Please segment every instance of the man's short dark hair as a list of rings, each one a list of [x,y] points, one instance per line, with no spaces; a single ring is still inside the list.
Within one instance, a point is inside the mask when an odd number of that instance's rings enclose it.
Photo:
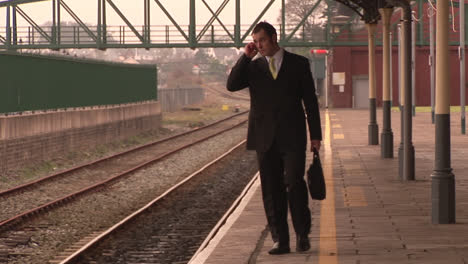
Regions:
[[[252,34],[255,34],[259,32],[263,29],[267,35],[271,38],[274,34],[278,34],[276,32],[276,30],[272,25],[267,22],[259,22],[254,28],[252,32]]]

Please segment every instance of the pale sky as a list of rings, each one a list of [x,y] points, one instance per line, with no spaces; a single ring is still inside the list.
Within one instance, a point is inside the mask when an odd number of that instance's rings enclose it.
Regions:
[[[95,25],[97,24],[97,0],[63,0],[85,23]],[[134,26],[139,26],[143,25],[144,13],[144,1],[140,0],[112,0],[120,10]],[[52,19],[52,0],[19,5],[36,23],[41,24]],[[189,0],[159,0],[178,23],[185,26],[189,24]],[[270,0],[241,0],[241,24],[246,25],[251,25]],[[152,25],[173,25],[170,21],[157,5],[155,1],[150,1],[151,11],[151,21]],[[226,26],[235,24],[235,0],[230,0],[219,16],[221,20]],[[211,16],[209,11],[201,0],[196,0],[196,12],[197,25],[205,25],[207,21]],[[264,16],[262,20],[266,20],[271,23],[276,24],[280,12],[281,0],[276,0]],[[125,24],[115,12],[108,3],[107,5],[107,24],[117,26]],[[6,8],[0,8],[0,20],[1,32],[3,32],[6,24]],[[224,0],[206,0],[210,6],[214,13]],[[70,15],[62,8],[61,17],[62,21],[74,21]],[[22,17],[18,15],[18,25],[21,26],[30,26]]]

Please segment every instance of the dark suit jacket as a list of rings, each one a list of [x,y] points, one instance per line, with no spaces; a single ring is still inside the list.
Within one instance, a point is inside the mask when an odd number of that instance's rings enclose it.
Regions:
[[[275,80],[270,73],[267,61],[265,57],[252,60],[243,54],[232,69],[227,82],[227,89],[232,92],[249,87],[251,102],[247,140],[247,149],[261,151],[267,151],[275,139],[281,151],[304,151],[307,145],[306,120],[308,124],[310,139],[322,140],[320,117],[314,83],[307,58],[285,51],[281,67]]]

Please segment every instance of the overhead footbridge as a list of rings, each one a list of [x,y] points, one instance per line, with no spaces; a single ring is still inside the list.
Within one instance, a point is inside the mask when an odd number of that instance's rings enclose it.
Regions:
[[[169,1],[159,0],[147,0],[135,1],[130,7],[127,1],[111,0],[10,0],[0,2],[0,29],[0,49],[9,50],[27,49],[112,48],[159,48],[242,47],[248,42],[254,25],[266,19],[279,29],[278,35],[280,44],[285,47],[325,47],[351,45],[367,45],[367,35],[355,29],[355,24],[362,20],[375,19],[371,13],[363,11],[359,4],[367,5],[365,1],[354,1],[316,0],[304,5],[301,11],[291,11],[295,8],[287,0],[266,0],[253,2],[244,0],[219,0],[215,1],[203,0],[178,1],[177,5]],[[345,10],[350,15],[334,16],[332,9],[348,8],[336,3],[341,2],[355,11]],[[345,30],[347,37],[342,37]]]

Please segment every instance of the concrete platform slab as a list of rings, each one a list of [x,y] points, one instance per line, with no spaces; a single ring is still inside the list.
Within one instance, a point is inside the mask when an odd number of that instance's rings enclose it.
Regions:
[[[328,197],[322,202],[310,200],[310,208],[312,213],[311,250],[304,253],[295,253],[295,244],[291,243],[292,253],[279,256],[272,256],[267,253],[273,243],[265,227],[266,219],[263,210],[260,188],[252,190],[253,194],[248,204],[237,220],[223,236],[203,263],[237,264],[242,263],[274,263],[365,264],[407,263],[411,264],[430,263],[447,264],[468,263],[468,181],[468,136],[454,132],[460,130],[456,122],[452,122],[452,165],[456,181],[456,203],[457,223],[448,225],[436,225],[431,223],[431,177],[434,155],[434,139],[430,113],[418,113],[413,120],[413,137],[416,159],[416,181],[400,181],[398,174],[398,149],[400,141],[399,113],[392,112],[392,119],[394,138],[394,159],[381,159],[380,154],[380,146],[369,146],[367,136],[368,112],[364,110],[329,110],[322,120],[326,138],[321,157],[326,176]],[[295,241],[294,232],[290,224],[291,242]],[[378,111],[378,117],[383,116]]]

